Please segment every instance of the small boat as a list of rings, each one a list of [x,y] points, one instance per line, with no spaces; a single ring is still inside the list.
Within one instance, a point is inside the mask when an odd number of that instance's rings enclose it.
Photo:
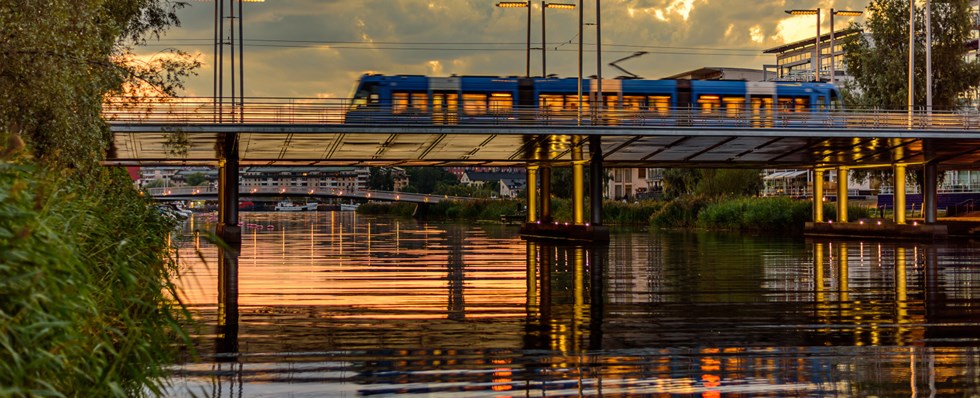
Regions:
[[[303,204],[296,204],[289,200],[285,200],[277,203],[274,210],[279,211],[291,212],[300,211],[312,211],[317,210],[318,204],[314,202]]]
[[[360,204],[358,203],[343,203],[341,204],[340,205],[340,211],[356,211],[358,208]]]

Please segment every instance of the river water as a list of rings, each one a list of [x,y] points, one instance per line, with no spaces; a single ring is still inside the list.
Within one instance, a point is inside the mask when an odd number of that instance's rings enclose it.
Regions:
[[[980,246],[967,242],[924,243],[818,240],[725,233],[616,231],[607,247],[572,246],[523,241],[514,226],[428,223],[357,215],[351,211],[308,213],[243,213],[243,242],[238,260],[238,306],[219,306],[219,250],[196,231],[214,227],[199,216],[175,240],[181,264],[181,297],[201,323],[192,329],[198,355],[188,354],[176,368],[168,396],[185,397],[543,397],[622,396],[777,397],[870,396],[893,397],[980,397]]]

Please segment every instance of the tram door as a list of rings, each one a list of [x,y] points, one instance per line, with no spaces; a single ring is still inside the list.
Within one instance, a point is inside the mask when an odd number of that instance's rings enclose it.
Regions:
[[[754,96],[751,96],[750,107],[751,105],[751,126],[756,128],[763,127],[768,128],[773,127],[773,100],[771,96]]]
[[[772,82],[747,82],[746,86],[749,96],[750,117],[751,127],[758,128],[771,128],[774,124],[775,111],[776,101],[776,85]]]
[[[456,92],[442,92],[434,91],[432,94],[432,116],[434,124],[454,125],[458,123],[458,110],[459,106],[458,95]]]

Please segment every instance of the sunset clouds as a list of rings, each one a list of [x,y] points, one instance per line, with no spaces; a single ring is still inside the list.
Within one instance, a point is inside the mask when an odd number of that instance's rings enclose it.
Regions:
[[[320,97],[344,97],[361,73],[452,75],[524,75],[527,10],[495,8],[495,0],[268,0],[263,3],[244,3],[246,96]],[[774,64],[774,57],[763,55],[760,50],[814,36],[816,20],[814,16],[789,16],[783,10],[822,8],[822,32],[829,32],[828,8],[863,9],[867,0],[776,0],[764,1],[726,0],[602,0],[603,64],[639,51],[651,52],[620,65],[645,78],[657,78],[705,66],[729,66],[761,69],[763,64]],[[211,95],[213,3],[195,2],[179,13],[183,23],[145,52],[157,52],[160,45],[204,53],[204,65],[199,75],[188,82],[188,95]],[[548,72],[564,76],[577,76],[577,10],[547,10]],[[595,0],[585,1],[585,75],[596,75],[595,46]],[[531,74],[541,74],[541,1],[532,0]],[[604,64],[603,77],[613,78],[619,71]],[[862,18],[850,18],[837,22],[838,30]],[[577,4],[577,0],[560,0]]]

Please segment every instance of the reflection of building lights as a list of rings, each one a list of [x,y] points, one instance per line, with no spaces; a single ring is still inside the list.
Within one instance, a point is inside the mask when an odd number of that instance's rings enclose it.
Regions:
[[[879,221],[877,221],[877,225],[882,225],[882,223],[879,219]]]
[[[864,220],[859,220],[859,224],[862,225],[864,224]]]
[[[831,224],[833,223],[833,220],[828,220],[828,223]]]
[[[913,226],[918,226],[918,225],[917,221],[914,221],[913,224]]]

